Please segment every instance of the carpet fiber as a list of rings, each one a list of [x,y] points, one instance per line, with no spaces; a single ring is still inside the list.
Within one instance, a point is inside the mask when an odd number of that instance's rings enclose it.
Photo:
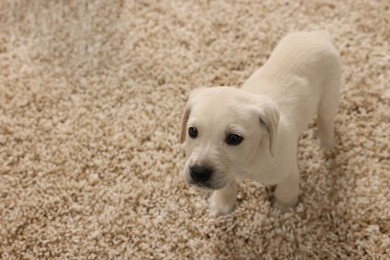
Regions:
[[[283,0],[241,1],[174,1],[170,0],[98,1],[0,0],[0,259],[21,259],[65,258],[74,259],[289,259],[383,259],[390,254],[390,25],[390,2],[386,0],[368,1],[345,0],[289,1]],[[296,209],[284,214],[272,209],[264,186],[251,182],[240,183],[237,209],[230,215],[218,218],[212,217],[207,206],[207,195],[186,185],[181,174],[184,163],[183,147],[179,142],[180,118],[189,92],[196,87],[224,85],[238,87],[265,61],[278,41],[290,31],[324,29],[331,33],[341,54],[343,66],[343,83],[342,98],[337,119],[337,150],[330,158],[322,153],[315,138],[316,128],[314,121],[300,139],[298,156],[301,175],[301,202]]]

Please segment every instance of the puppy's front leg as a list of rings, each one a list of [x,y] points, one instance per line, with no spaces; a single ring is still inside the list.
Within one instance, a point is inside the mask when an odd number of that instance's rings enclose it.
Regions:
[[[209,206],[211,211],[214,216],[218,216],[225,215],[229,213],[234,209],[236,202],[237,189],[237,185],[235,181],[232,181],[230,184],[223,188],[215,191],[213,193],[209,199]]]
[[[286,212],[289,208],[294,207],[298,203],[299,187],[299,173],[298,168],[299,167],[295,166],[290,175],[285,178],[281,183],[278,183],[274,194],[275,196],[274,206],[283,212]]]

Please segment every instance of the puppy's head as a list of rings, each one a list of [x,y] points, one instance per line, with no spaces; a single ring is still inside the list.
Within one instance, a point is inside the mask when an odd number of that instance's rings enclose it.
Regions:
[[[258,153],[261,147],[268,146],[265,150],[272,155],[274,154],[279,118],[279,113],[274,102],[265,96],[254,95],[239,89],[226,87],[218,87],[214,88],[200,88],[192,92],[183,115],[181,135],[181,142],[185,141],[187,160],[184,171],[185,179],[189,183],[202,188],[211,189],[221,189],[227,185],[249,165],[264,155]]]

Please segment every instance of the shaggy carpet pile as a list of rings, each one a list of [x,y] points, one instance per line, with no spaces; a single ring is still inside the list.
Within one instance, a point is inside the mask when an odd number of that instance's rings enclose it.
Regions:
[[[156,0],[98,1],[0,0],[0,259],[331,259],[384,259],[390,255],[390,3],[386,0],[304,1],[274,0],[214,0]],[[181,115],[189,92],[196,87],[221,85],[238,87],[265,62],[279,40],[290,31],[324,29],[330,31],[341,54],[343,69],[342,99],[337,117],[337,147],[333,156],[324,156],[315,138],[316,128],[314,121],[300,139],[298,156],[301,175],[301,202],[297,208],[283,214],[271,208],[265,186],[251,182],[240,182],[237,209],[228,216],[214,218],[207,209],[207,195],[190,187],[183,180],[184,151],[179,139]]]

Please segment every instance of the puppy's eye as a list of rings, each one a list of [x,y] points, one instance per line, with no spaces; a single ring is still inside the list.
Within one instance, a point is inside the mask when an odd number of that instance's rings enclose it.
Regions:
[[[192,138],[196,138],[198,136],[198,132],[197,128],[193,127],[189,127],[188,132],[189,136]]]
[[[242,142],[244,138],[241,136],[237,134],[229,134],[226,139],[226,143],[229,145],[238,145]]]

